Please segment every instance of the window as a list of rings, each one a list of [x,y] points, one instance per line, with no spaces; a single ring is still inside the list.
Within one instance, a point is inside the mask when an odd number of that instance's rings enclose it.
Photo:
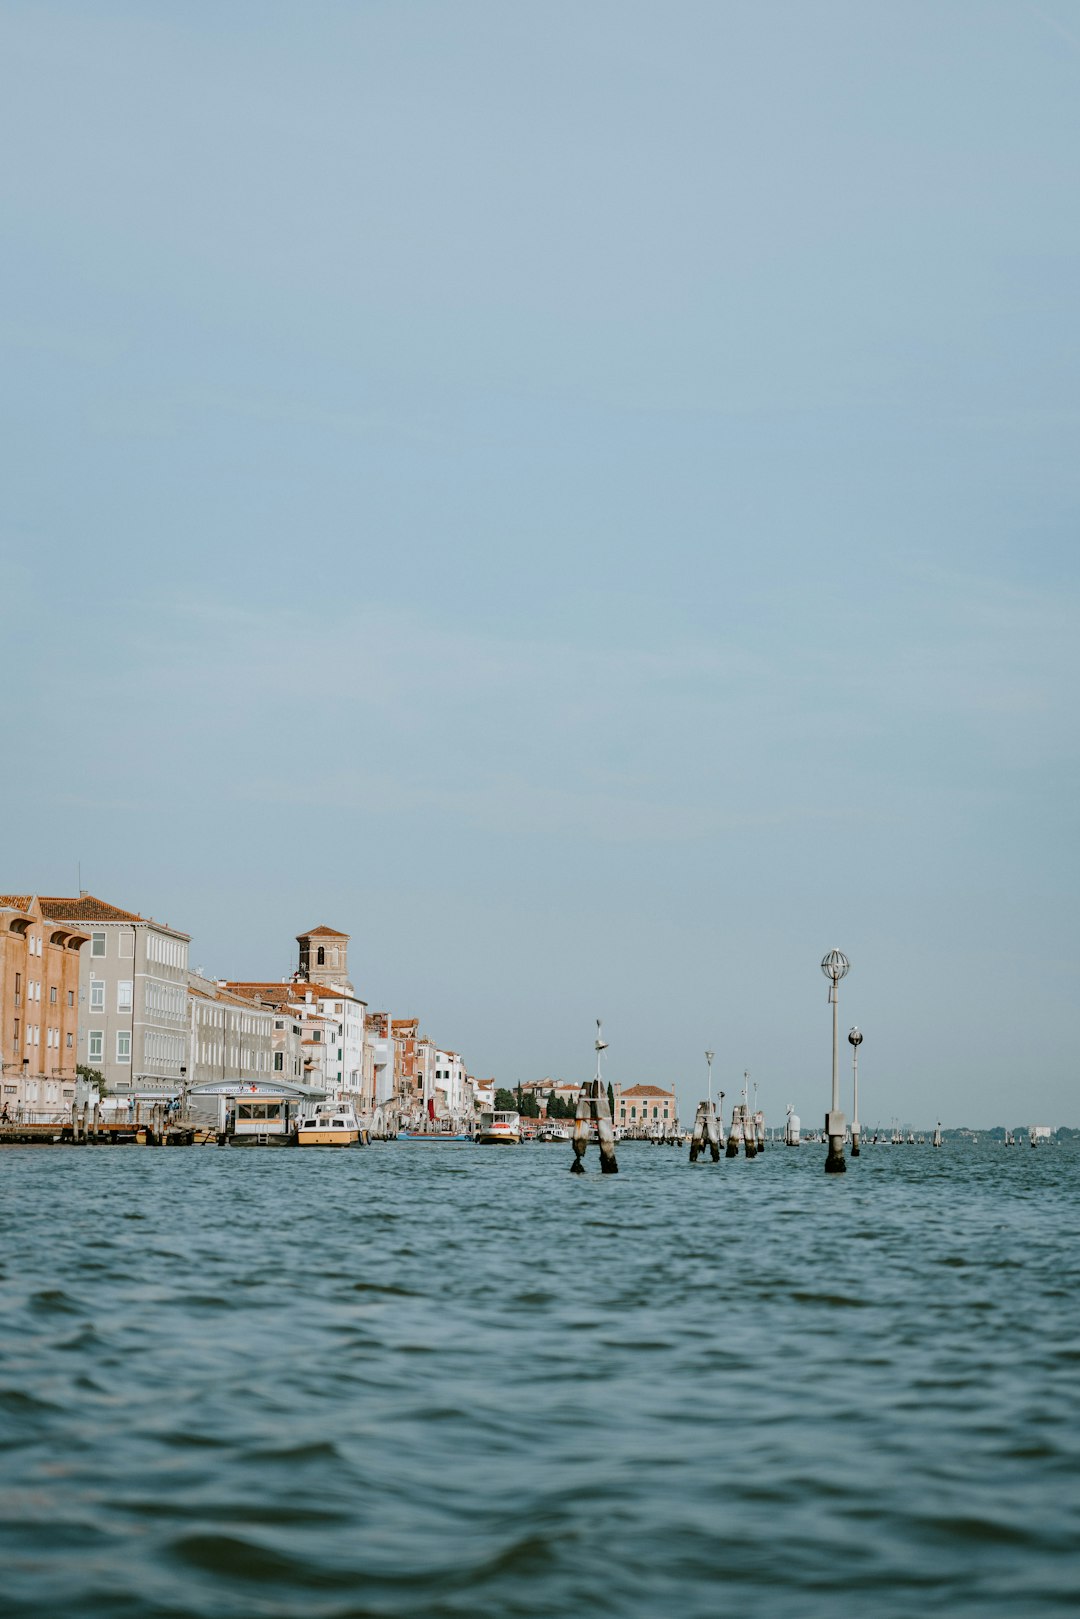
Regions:
[[[14,990],[15,996],[15,1005],[18,1006],[21,1004],[21,999],[22,977],[21,973],[16,972],[15,977],[15,986]]]
[[[313,1040],[316,1042],[321,1042],[322,1036],[321,1031],[315,1030],[313,1033]]]
[[[66,1049],[72,1049],[73,1045],[73,1034],[69,1031],[66,1035]]]
[[[118,1031],[116,1039],[116,1061],[122,1063],[129,1063],[131,1059],[131,1037],[129,1031]]]
[[[90,979],[90,1011],[103,1012],[105,1008],[105,984],[103,980]]]
[[[318,947],[317,952],[317,965],[325,965],[325,951],[324,947]]]
[[[14,1019],[14,1038],[13,1043],[15,1048],[17,1049],[19,1045],[20,1033],[20,1019]]]
[[[50,986],[49,1001],[50,1005],[56,1005],[58,996],[57,987],[55,986]]]
[[[67,1004],[69,1008],[74,1006],[74,990],[68,990],[67,995]]]
[[[133,1002],[133,985],[131,980],[119,980],[117,986],[117,1012],[131,1011]]]
[[[106,932],[93,932],[91,942],[91,957],[105,957],[106,953]]]
[[[91,1061],[103,1059],[103,1030],[90,1030],[88,1037],[88,1056]]]
[[[274,1052],[274,1072],[283,1072],[283,1053],[279,1052]]]

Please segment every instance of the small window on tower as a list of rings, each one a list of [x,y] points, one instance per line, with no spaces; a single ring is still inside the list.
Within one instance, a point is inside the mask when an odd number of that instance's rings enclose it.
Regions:
[[[325,965],[325,948],[320,946],[317,950],[317,965]]]

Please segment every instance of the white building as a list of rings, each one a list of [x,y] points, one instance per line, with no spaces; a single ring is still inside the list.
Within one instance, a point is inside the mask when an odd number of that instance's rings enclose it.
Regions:
[[[433,1069],[433,1082],[437,1112],[447,1112],[451,1117],[459,1117],[467,1110],[465,1063],[458,1053],[437,1048],[434,1052]]]

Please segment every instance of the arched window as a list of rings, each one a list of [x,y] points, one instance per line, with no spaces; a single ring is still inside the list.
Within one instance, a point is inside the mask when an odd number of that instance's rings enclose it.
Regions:
[[[317,965],[325,965],[325,951],[324,947],[318,947],[317,952]]]

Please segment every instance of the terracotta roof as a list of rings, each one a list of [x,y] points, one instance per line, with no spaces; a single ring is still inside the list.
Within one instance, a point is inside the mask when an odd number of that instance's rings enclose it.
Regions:
[[[292,980],[287,982],[228,981],[227,986],[231,991],[251,1000],[257,996],[280,1004],[291,1003],[303,1003],[309,990],[315,999],[341,1000],[358,998],[327,986],[303,980]]]
[[[32,902],[33,896],[28,894],[0,894],[0,906],[16,909],[22,911],[28,911]]]
[[[319,926],[307,932],[297,936],[297,942],[314,937],[332,937],[349,939],[350,935],[326,926]]]
[[[622,1090],[620,1094],[622,1098],[652,1096],[669,1098],[675,1095],[674,1091],[670,1091],[654,1085],[640,1084],[630,1088]]]
[[[43,915],[53,920],[67,920],[90,921],[94,920],[140,922],[149,920],[137,913],[133,913],[111,905],[91,895],[83,895],[76,897],[51,897],[41,896],[40,901]]]
[[[212,990],[206,990],[189,983],[188,988],[189,995],[195,996],[213,1003],[250,1007],[252,1003],[249,998],[219,987]]]

